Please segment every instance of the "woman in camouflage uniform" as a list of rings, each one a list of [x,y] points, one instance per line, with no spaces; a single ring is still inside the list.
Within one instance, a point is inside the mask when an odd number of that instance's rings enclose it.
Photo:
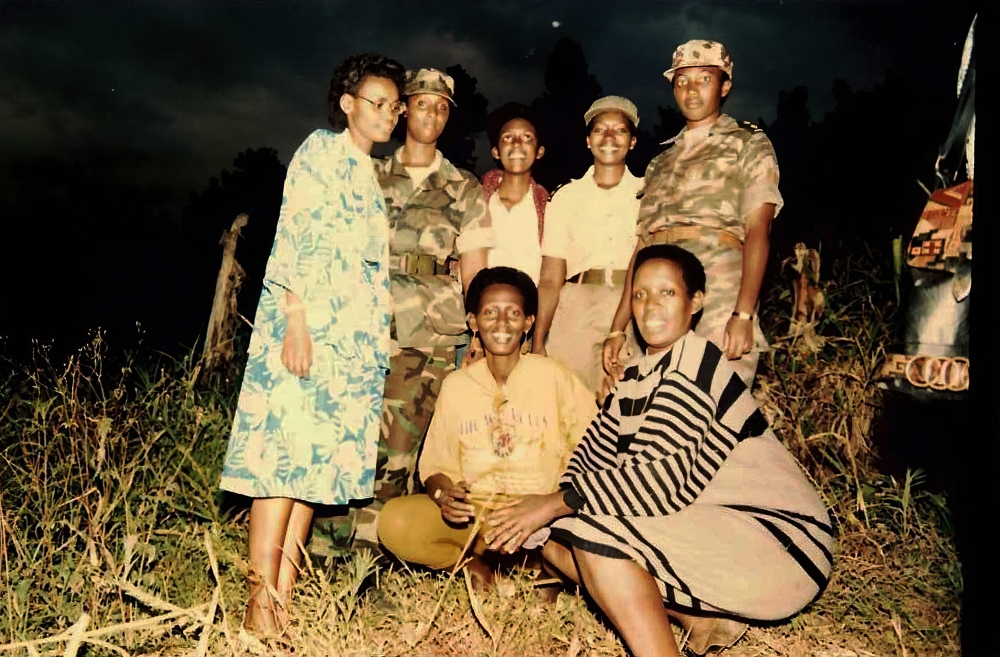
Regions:
[[[688,124],[672,141],[673,146],[652,160],[645,173],[645,191],[639,207],[639,249],[654,243],[675,243],[698,255],[708,275],[704,309],[695,333],[715,342],[732,362],[733,369],[748,386],[752,385],[760,353],[768,350],[756,313],[759,293],[768,258],[771,223],[783,204],[778,188],[778,168],[773,148],[765,134],[752,126],[744,128],[720,110],[731,87],[733,63],[726,49],[718,42],[694,40],[675,49],[671,68],[663,74],[673,85],[674,96]],[[630,305],[631,287],[627,284],[603,352],[604,369],[620,381],[624,367],[620,355],[631,316]],[[631,281],[631,264],[626,282]]]
[[[395,342],[387,379],[373,504],[357,512],[354,546],[378,550],[375,524],[382,505],[390,499],[414,492],[416,463],[419,447],[428,427],[443,380],[456,366],[457,351],[470,343],[464,308],[463,288],[486,263],[493,236],[481,186],[473,174],[454,166],[437,149],[437,142],[448,121],[454,101],[454,79],[435,69],[408,70],[405,90],[407,106],[405,143],[392,156],[375,162],[375,170],[387,204],[389,227],[389,267],[393,302],[392,337]]]

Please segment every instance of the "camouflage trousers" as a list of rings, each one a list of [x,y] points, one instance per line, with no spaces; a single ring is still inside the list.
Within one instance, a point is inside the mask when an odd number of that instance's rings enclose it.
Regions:
[[[390,359],[390,368],[386,379],[374,485],[374,500],[362,507],[350,508],[345,515],[318,517],[314,523],[309,551],[320,556],[337,556],[362,547],[377,550],[375,527],[381,509],[388,500],[415,492],[417,487],[416,466],[420,447],[429,425],[444,377],[455,370],[456,346],[421,348],[404,348]]]

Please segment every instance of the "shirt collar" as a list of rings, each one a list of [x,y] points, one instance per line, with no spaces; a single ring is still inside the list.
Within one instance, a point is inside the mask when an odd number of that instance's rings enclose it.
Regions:
[[[366,163],[371,167],[371,158],[369,154],[365,153],[353,142],[348,129],[345,129],[337,136],[343,145],[346,151],[351,155],[357,158],[361,163]]]
[[[464,178],[459,170],[448,159],[444,158],[440,150],[436,150],[435,161],[430,165],[432,168],[427,180],[429,180],[435,173],[440,176],[449,181],[462,182]],[[391,159],[390,169],[392,174],[398,176],[410,177],[405,168],[401,162],[400,157],[403,147],[401,146],[396,150]]]
[[[655,368],[667,358],[666,367],[675,367],[679,361],[680,355],[683,351],[685,341],[687,337],[694,334],[693,330],[689,330],[689,332],[677,340],[667,351],[649,355],[643,355],[638,361],[637,365],[642,376],[647,376]]]
[[[606,189],[599,186],[594,178],[595,165],[591,165],[583,177],[583,180],[593,189],[603,192],[613,192],[619,190],[633,192],[642,179],[638,178],[631,173],[627,166],[620,181],[616,186]]]
[[[718,118],[712,125],[709,131],[709,136],[716,134],[724,134],[730,132],[739,127],[735,120],[723,113]],[[679,139],[683,139],[684,134],[689,131],[686,125],[677,135],[661,143],[661,145],[668,145],[672,144]]]
[[[484,357],[471,366],[464,370],[474,381],[488,392],[492,393],[498,385]],[[514,376],[522,369],[522,365],[526,359],[532,357],[530,354],[522,354],[514,368],[509,375],[507,381],[507,385],[509,385]]]

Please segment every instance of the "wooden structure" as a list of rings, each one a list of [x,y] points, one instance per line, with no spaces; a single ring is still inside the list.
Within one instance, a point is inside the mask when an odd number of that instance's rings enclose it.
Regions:
[[[246,273],[234,257],[238,238],[242,228],[248,223],[248,215],[244,213],[237,216],[228,230],[223,233],[220,243],[223,247],[223,258],[217,278],[214,298],[201,360],[201,377],[204,382],[212,373],[230,362],[233,356],[233,339],[236,321],[238,316],[236,295]]]

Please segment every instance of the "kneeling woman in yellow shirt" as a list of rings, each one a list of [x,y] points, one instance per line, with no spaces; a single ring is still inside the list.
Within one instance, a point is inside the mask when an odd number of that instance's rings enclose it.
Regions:
[[[521,355],[520,347],[534,321],[538,304],[537,290],[529,275],[506,266],[481,270],[470,284],[466,299],[469,323],[485,349],[485,358],[466,369],[452,373],[444,380],[418,465],[419,476],[427,492],[393,499],[386,504],[379,519],[378,534],[383,544],[400,559],[438,569],[453,567],[460,557],[477,514],[487,511],[484,504],[492,498],[491,509],[525,495],[553,493],[576,445],[598,410],[593,395],[580,379],[564,366],[541,355]],[[472,571],[489,582],[493,571],[478,559],[487,548],[480,538],[474,546]]]

